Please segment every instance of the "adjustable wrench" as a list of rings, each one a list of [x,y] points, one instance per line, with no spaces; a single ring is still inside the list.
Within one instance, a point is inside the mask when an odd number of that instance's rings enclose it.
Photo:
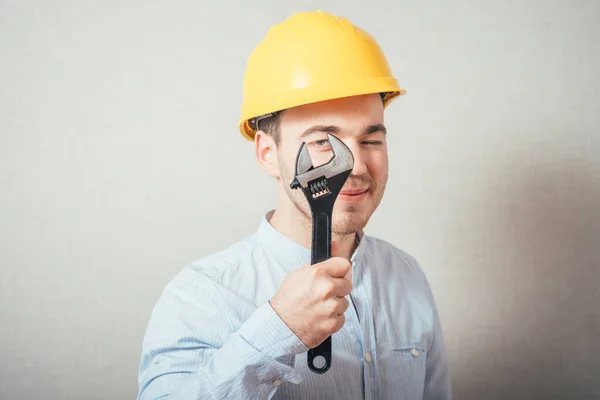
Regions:
[[[302,189],[311,209],[312,223],[311,265],[321,262],[331,257],[331,241],[332,213],[334,204],[337,197],[353,168],[354,158],[349,148],[341,140],[330,134],[326,134],[334,155],[327,163],[315,168],[312,164],[309,152],[304,141],[297,153],[295,178],[289,186],[293,189]],[[321,374],[326,372],[331,364],[331,335],[314,349],[309,349],[307,359],[309,368],[314,372]],[[316,357],[323,356],[325,360],[325,365],[319,368],[314,363]]]

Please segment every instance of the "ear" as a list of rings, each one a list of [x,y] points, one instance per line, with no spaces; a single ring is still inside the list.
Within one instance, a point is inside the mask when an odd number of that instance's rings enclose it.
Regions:
[[[258,131],[255,135],[255,154],[260,167],[269,175],[275,178],[279,178],[279,169],[277,153],[277,148],[273,138],[266,134],[262,131]]]

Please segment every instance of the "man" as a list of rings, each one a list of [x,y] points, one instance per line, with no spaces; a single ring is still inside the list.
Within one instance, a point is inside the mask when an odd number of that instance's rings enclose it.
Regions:
[[[246,70],[240,132],[254,143],[258,163],[278,184],[277,208],[265,214],[256,233],[220,252],[191,263],[168,284],[153,311],[144,340],[139,377],[139,399],[284,399],[449,399],[451,395],[446,353],[438,314],[426,277],[414,258],[386,242],[364,234],[363,229],[383,196],[388,176],[388,160],[383,108],[405,91],[399,88],[377,43],[370,35],[343,18],[320,12],[298,13],[272,28],[251,55]],[[296,156],[301,143],[305,141],[315,159],[331,153],[326,133],[334,134],[353,152],[354,167],[334,206],[332,229],[334,258],[310,266],[311,213],[302,191],[290,189]],[[307,366],[307,351],[332,336],[331,368],[323,374],[314,373]]]

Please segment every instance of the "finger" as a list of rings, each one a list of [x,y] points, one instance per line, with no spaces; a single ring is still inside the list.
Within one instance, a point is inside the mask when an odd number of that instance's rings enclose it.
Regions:
[[[344,314],[340,314],[340,315],[336,317],[336,321],[334,329],[334,332],[336,332],[340,330],[344,324],[345,322],[345,316]]]
[[[335,295],[339,297],[343,297],[348,295],[351,293],[352,287],[352,282],[345,278],[332,278],[335,286]]]
[[[351,267],[351,262],[347,259],[340,257],[334,257],[320,263],[320,267],[323,268],[328,275],[334,278],[342,278],[347,274]]]
[[[349,301],[344,297],[342,297],[338,299],[338,306],[336,311],[337,311],[336,315],[338,316],[345,313],[345,312],[349,306]]]

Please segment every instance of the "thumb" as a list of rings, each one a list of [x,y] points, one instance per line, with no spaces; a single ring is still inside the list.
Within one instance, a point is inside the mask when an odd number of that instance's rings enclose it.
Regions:
[[[351,263],[348,259],[339,257],[334,257],[336,258],[331,258],[320,263],[316,264],[318,268],[324,271],[328,275],[333,278],[342,278],[346,276],[348,272],[351,268]]]

